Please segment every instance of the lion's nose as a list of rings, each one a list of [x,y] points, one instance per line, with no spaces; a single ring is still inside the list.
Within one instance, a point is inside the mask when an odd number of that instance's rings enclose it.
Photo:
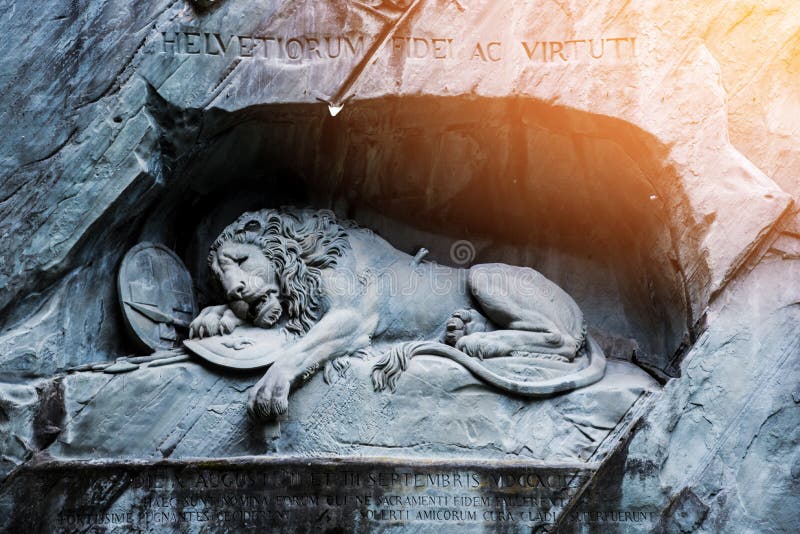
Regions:
[[[228,292],[227,297],[232,300],[241,300],[243,295],[244,287],[245,287],[243,282],[237,282]]]

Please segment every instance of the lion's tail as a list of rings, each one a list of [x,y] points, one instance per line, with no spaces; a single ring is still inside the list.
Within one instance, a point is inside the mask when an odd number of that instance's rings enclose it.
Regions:
[[[380,391],[388,388],[393,391],[402,372],[406,370],[410,359],[419,355],[430,355],[443,357],[459,363],[479,379],[501,390],[529,397],[544,397],[580,388],[598,382],[604,375],[607,362],[601,349],[591,337],[587,336],[586,354],[589,361],[588,365],[579,371],[563,376],[548,379],[524,381],[497,374],[483,365],[479,359],[470,356],[450,346],[438,342],[424,341],[409,342],[396,345],[386,352],[373,368],[372,379],[375,390]]]

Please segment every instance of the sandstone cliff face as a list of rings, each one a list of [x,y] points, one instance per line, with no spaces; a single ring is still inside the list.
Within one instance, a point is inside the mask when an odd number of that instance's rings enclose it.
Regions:
[[[4,435],[9,436],[3,455],[5,473],[59,440],[66,408],[60,373],[69,367],[129,353],[114,291],[114,274],[124,251],[142,239],[161,241],[175,249],[190,266],[204,304],[212,300],[203,261],[209,240],[241,210],[288,201],[330,207],[376,230],[410,254],[422,245],[445,264],[453,240],[467,238],[476,246],[476,260],[533,265],[569,291],[584,309],[594,334],[615,358],[634,360],[667,384],[650,412],[614,459],[619,471],[595,482],[598,495],[614,495],[619,506],[664,510],[652,528],[709,532],[734,529],[790,531],[797,522],[797,440],[800,225],[794,200],[800,193],[799,8],[786,1],[744,2],[554,1],[550,2],[430,1],[398,3],[412,7],[406,14],[392,3],[315,1],[253,2],[228,0],[204,9],[187,2],[48,4],[10,3],[0,21],[8,51],[0,57],[1,118],[6,130],[0,142],[0,236],[0,371]],[[581,506],[598,506],[591,494]]]

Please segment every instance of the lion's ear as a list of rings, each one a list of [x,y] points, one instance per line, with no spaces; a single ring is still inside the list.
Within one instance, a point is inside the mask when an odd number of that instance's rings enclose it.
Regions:
[[[262,228],[261,224],[258,220],[252,219],[244,224],[243,229],[249,232],[259,232]]]

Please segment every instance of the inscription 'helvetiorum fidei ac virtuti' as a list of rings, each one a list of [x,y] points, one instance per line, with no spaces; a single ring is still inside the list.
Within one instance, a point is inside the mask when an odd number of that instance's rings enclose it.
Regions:
[[[556,64],[563,63],[610,62],[625,62],[633,60],[637,53],[637,38],[633,36],[605,36],[553,39],[554,38],[489,40],[467,40],[445,35],[398,35],[388,40],[381,52],[393,58],[416,61],[421,60],[447,60],[492,63],[519,59],[534,63]],[[305,35],[257,35],[185,29],[173,31],[162,31],[158,52],[165,55],[196,56],[211,56],[294,63],[351,60],[361,58],[375,37],[358,32]]]

